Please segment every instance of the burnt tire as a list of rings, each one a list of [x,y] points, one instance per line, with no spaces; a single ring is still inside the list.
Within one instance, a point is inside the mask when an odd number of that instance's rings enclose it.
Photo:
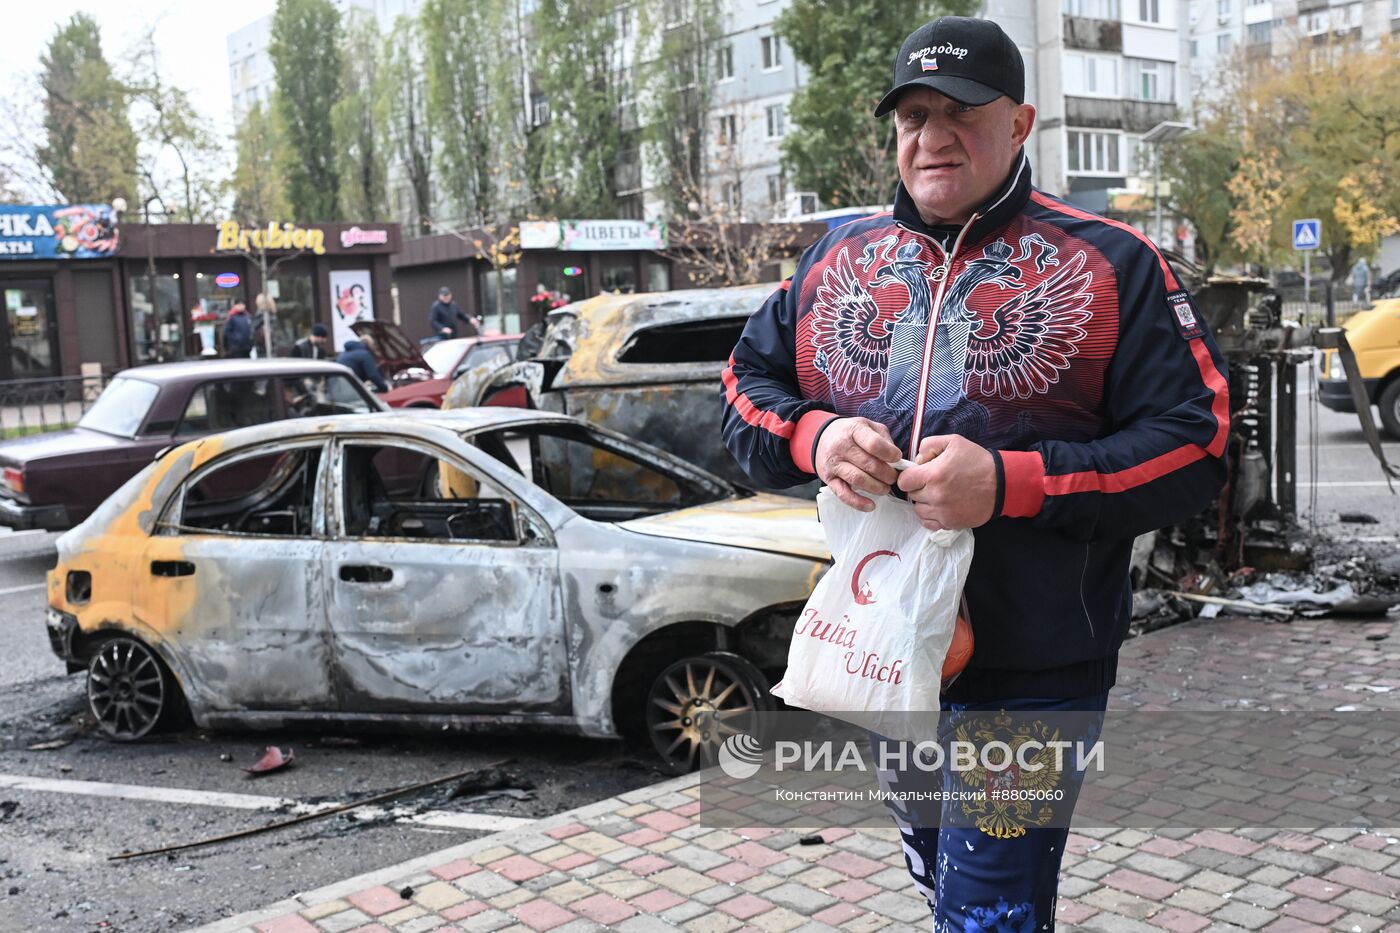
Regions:
[[[1391,439],[1400,441],[1400,376],[1390,382],[1380,394],[1378,401],[1380,418],[1384,431]]]
[[[153,650],[137,639],[126,636],[118,636],[102,641],[89,660],[86,680],[89,707],[103,736],[114,741],[127,742],[134,741],[183,721],[187,709],[184,698],[174,677]]]
[[[682,774],[717,764],[719,747],[731,735],[756,734],[762,725],[761,717],[775,708],[768,681],[754,665],[737,654],[715,651],[683,658],[666,667],[653,681],[646,697],[646,728],[653,748],[672,773]]]

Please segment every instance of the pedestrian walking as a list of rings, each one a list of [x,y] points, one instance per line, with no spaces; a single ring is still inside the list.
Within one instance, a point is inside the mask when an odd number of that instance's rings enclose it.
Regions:
[[[793,274],[752,315],[724,373],[724,442],[751,477],[764,486],[785,488],[819,478],[846,504],[868,512],[871,497],[902,494],[929,530],[975,528],[975,551],[964,594],[976,648],[966,669],[942,694],[943,711],[954,717],[985,711],[1079,710],[1102,716],[1130,619],[1129,553],[1134,536],[1188,518],[1208,506],[1223,484],[1229,409],[1225,365],[1191,297],[1148,237],[1128,225],[1093,214],[1033,188],[1025,146],[1037,113],[1024,98],[1024,63],[1017,47],[994,21],[949,16],[925,24],[908,36],[895,60],[893,84],[874,115],[893,114],[899,175],[892,211],[838,227],[804,253]],[[1053,929],[1058,870],[1067,835],[1063,822],[1044,827],[1021,818],[974,821],[970,801],[940,803],[936,827],[899,822],[909,873],[934,912],[936,930]],[[917,463],[899,474],[890,463],[903,456]]]
[[[1359,303],[1369,299],[1371,276],[1370,268],[1364,258],[1358,258],[1350,272],[1352,287],[1352,303]]]
[[[328,358],[330,354],[328,344],[328,331],[325,325],[319,323],[312,325],[309,335],[294,343],[290,355],[297,358],[320,359]]]
[[[433,305],[430,311],[430,328],[434,339],[450,339],[458,336],[458,323],[461,322],[471,328],[460,336],[476,336],[481,333],[482,323],[480,316],[471,316],[463,312],[454,300],[450,289],[445,286],[439,289],[438,299]]]
[[[223,329],[224,352],[226,357],[235,358],[250,358],[253,347],[253,325],[244,303],[238,300],[231,308],[224,322]]]
[[[376,358],[370,347],[369,341],[352,339],[345,342],[342,352],[338,354],[335,361],[351,369],[359,380],[372,384],[377,392],[389,392],[389,387],[381,372]]]

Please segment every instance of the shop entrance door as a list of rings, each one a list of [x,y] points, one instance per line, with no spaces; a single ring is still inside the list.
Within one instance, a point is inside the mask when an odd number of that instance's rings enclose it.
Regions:
[[[28,280],[0,280],[0,292],[3,296],[4,312],[3,325],[0,329],[0,379],[23,379],[57,375],[54,302],[51,279]]]

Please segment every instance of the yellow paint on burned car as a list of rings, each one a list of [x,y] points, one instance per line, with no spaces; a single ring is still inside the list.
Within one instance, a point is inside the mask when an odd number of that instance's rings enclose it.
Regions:
[[[614,381],[615,363],[622,344],[631,334],[632,329],[626,325],[628,320],[627,307],[639,298],[635,295],[601,295],[578,304],[574,309],[576,316],[576,342],[572,353],[555,383],[560,386],[605,384]]]
[[[817,519],[815,503],[790,497],[771,494],[754,494],[621,523],[620,527],[642,534],[788,554],[824,562],[830,560],[830,553]]]
[[[167,454],[147,472],[142,471],[140,487],[122,507],[115,500],[129,498],[124,486],[86,521],[59,539],[59,561],[48,576],[50,605],[76,616],[81,631],[89,633],[103,627],[121,626],[150,629],[168,636],[179,622],[188,616],[196,595],[194,578],[178,581],[184,585],[163,587],[157,600],[149,595],[150,560],[181,560],[182,538],[153,536],[156,518],[181,480],[224,448],[222,439],[216,436],[195,441]],[[65,582],[70,571],[86,571],[92,575],[91,601],[78,605],[68,603]]]

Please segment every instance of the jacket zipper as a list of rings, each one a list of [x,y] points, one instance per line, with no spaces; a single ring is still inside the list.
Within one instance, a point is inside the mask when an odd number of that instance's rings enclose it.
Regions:
[[[945,253],[945,260],[937,273],[938,287],[932,305],[926,331],[926,340],[921,365],[920,382],[916,402],[916,409],[911,434],[909,459],[913,460],[917,458],[928,386],[929,370],[935,335],[945,289],[951,273],[951,268],[966,233],[981,216],[975,213],[961,229],[953,244],[952,250]],[[932,238],[913,230],[901,223],[896,224],[901,228],[936,243]]]

